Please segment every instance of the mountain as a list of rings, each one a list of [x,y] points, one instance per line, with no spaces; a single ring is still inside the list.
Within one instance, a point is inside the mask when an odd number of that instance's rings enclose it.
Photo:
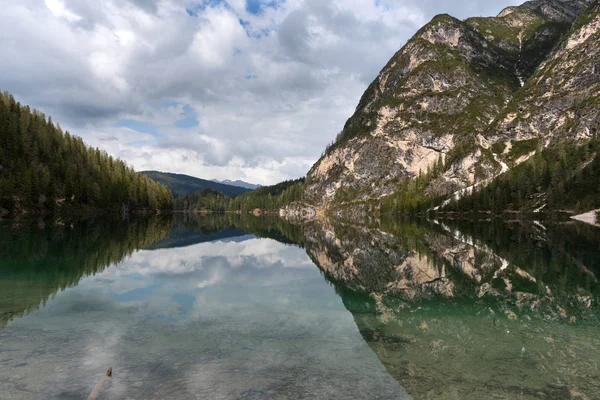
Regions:
[[[175,198],[181,197],[192,193],[206,189],[211,189],[222,193],[228,196],[237,196],[249,191],[249,189],[220,183],[202,179],[186,175],[169,173],[154,171],[144,171],[141,173],[147,176],[171,189]]]
[[[74,211],[109,212],[147,209],[172,209],[172,195],[167,188],[136,172],[124,162],[109,156],[106,152],[86,146],[82,139],[65,132],[42,113],[20,104],[6,91],[0,94],[0,215],[8,213],[16,214],[57,212],[70,213]]]
[[[546,150],[546,159],[560,158],[560,152],[579,149],[598,138],[600,110],[600,7],[597,0],[538,0],[505,9],[496,17],[459,20],[448,15],[438,15],[416,33],[392,58],[368,88],[341,133],[307,174],[305,200],[312,205],[324,208],[342,208],[358,203],[388,202],[388,210],[398,211],[408,205],[440,206],[470,194]],[[581,150],[581,157],[564,157],[564,176],[574,176],[596,157],[595,147],[591,145],[588,152]],[[533,191],[544,189],[539,182],[532,182]]]
[[[261,185],[253,184],[240,180],[230,181],[232,180],[225,180],[221,181],[214,179],[211,181],[231,186],[234,186],[252,190],[262,187]]]
[[[242,194],[236,197],[229,197],[221,193],[211,189],[205,189],[177,198],[174,202],[174,206],[175,210],[191,212],[206,211],[208,210],[221,212],[225,211],[246,212],[252,212],[257,209],[270,212],[276,212],[282,207],[302,200],[304,189],[304,178],[281,182],[275,185],[262,187]]]

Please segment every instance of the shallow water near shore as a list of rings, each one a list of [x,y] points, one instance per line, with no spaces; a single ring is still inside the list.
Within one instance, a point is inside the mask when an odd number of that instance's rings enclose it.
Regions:
[[[391,220],[369,225],[319,220],[294,226],[277,219],[233,216],[175,216],[128,221],[69,223],[0,221],[0,392],[5,399],[85,399],[109,366],[115,373],[103,387],[99,398],[147,399],[151,398],[270,399],[331,398],[398,399],[600,399],[600,324],[598,306],[600,259],[600,230],[577,223],[561,224]]]

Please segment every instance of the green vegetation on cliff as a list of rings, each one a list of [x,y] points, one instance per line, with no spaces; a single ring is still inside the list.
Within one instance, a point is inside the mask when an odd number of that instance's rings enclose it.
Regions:
[[[525,6],[507,8],[499,17],[480,17],[470,18],[465,21],[468,25],[485,37],[491,44],[506,51],[508,57],[513,57],[516,71],[523,80],[527,79],[544,59],[552,50],[562,35],[569,31],[569,24],[565,22],[554,21],[537,12],[532,10]]]
[[[453,193],[443,193],[439,195],[428,194],[427,189],[436,178],[438,169],[433,170],[412,180],[401,181],[395,193],[381,200],[381,213],[419,213],[433,210],[440,206],[441,211],[471,212],[472,211],[501,213],[507,211],[541,211],[560,210],[581,212],[600,207],[600,140],[593,140],[586,143],[580,143],[572,141],[562,142],[554,146],[541,150],[527,161],[498,176],[485,185],[476,185],[471,194],[463,193],[458,200],[454,200],[443,206],[444,201]],[[535,140],[522,143],[523,149],[512,147],[517,153],[534,151],[539,142]]]
[[[491,42],[500,47],[514,46],[518,50],[521,41],[525,41],[531,38],[540,27],[547,21],[543,16],[536,14],[525,7],[514,7],[510,13],[501,17],[476,17],[470,18],[464,21],[484,36]]]
[[[391,195],[386,197],[381,200],[380,211],[385,214],[392,213],[418,213],[426,211],[441,203],[444,197],[440,196],[430,196],[426,194],[426,190],[433,180],[444,168],[443,164],[440,160],[437,165],[430,171],[426,174],[421,174],[416,178],[412,180],[405,180],[401,181],[397,190]]]
[[[19,104],[8,92],[0,93],[0,214],[3,210],[10,212],[54,212],[82,209],[107,212],[112,211],[147,209],[172,209],[172,196],[169,189],[136,172],[124,162],[109,156],[106,152],[86,146],[82,139],[65,132],[42,113]]]
[[[594,140],[585,144],[570,142],[564,142],[543,150],[524,163],[495,178],[490,184],[477,190],[472,194],[450,204],[445,210],[454,211],[489,211],[500,212],[510,210],[540,211],[547,210],[571,210],[579,212],[600,207],[600,141]]]

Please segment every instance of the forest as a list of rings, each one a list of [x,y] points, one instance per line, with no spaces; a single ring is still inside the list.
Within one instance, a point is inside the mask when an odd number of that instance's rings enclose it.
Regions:
[[[232,212],[250,212],[256,209],[264,211],[275,211],[284,205],[302,200],[304,189],[304,178],[296,180],[285,181],[275,185],[262,187],[238,196],[234,196],[230,197],[216,191],[208,189],[175,199],[174,206],[175,210],[191,212],[206,210],[221,212],[229,211]]]
[[[427,188],[430,184],[439,174],[443,172],[446,166],[440,158],[435,164],[424,173],[421,172],[416,178],[411,180],[407,179],[399,182],[397,188],[393,194],[382,199],[380,205],[380,211],[384,214],[402,213],[411,214],[423,212],[431,209],[437,205],[441,204],[446,195],[432,196],[426,193]]]
[[[591,140],[583,144],[567,141],[545,148],[526,161],[494,179],[490,184],[476,188],[473,194],[466,196],[441,208],[441,211],[470,212],[474,211],[500,213],[508,211],[563,211],[583,212],[600,207],[600,140]],[[450,193],[440,196],[425,195],[425,187],[435,176],[434,170],[413,180],[401,182],[397,191],[383,200],[381,206],[381,213],[417,213],[426,212],[439,205]]]
[[[82,139],[65,132],[42,113],[20,104],[6,91],[0,94],[0,213],[62,213],[77,210],[99,212],[132,212],[140,210],[170,210],[173,206],[171,191],[148,177],[136,172],[123,161],[109,156],[106,152],[87,146]]]
[[[529,211],[558,210],[584,212],[600,207],[600,140],[592,140],[583,145],[571,142],[564,142],[539,152],[526,162],[515,167],[495,179],[488,185],[477,190],[471,195],[454,202],[443,210],[448,211],[491,211],[496,212],[525,210]]]

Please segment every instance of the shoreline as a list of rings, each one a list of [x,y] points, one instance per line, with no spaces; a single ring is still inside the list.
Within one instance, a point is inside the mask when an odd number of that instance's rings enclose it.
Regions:
[[[572,216],[571,219],[574,220],[582,222],[598,227],[600,227],[600,224],[597,223],[596,218],[596,214],[598,210],[594,210],[583,214]]]

